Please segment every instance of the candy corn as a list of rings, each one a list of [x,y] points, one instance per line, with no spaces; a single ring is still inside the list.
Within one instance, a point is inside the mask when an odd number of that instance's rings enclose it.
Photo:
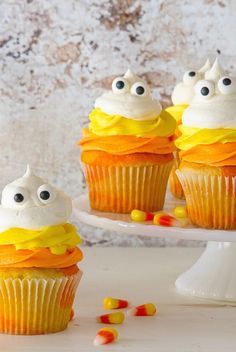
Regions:
[[[113,313],[102,315],[96,318],[96,319],[98,323],[111,324],[122,324],[125,318],[124,314],[121,312],[116,312],[114,313]]]
[[[156,314],[156,306],[152,303],[148,303],[143,305],[142,305],[132,308],[131,309],[127,311],[127,315],[132,316],[152,316]]]
[[[118,336],[118,334],[116,330],[109,327],[104,327],[106,328],[101,329],[98,331],[96,336],[94,340],[94,344],[95,346],[112,343],[113,342],[117,340]]]
[[[154,214],[149,212],[145,212],[140,210],[134,209],[133,211],[132,209],[131,216],[131,220],[136,222],[140,222],[153,220],[154,216]]]
[[[105,297],[103,301],[103,305],[105,309],[117,309],[124,308],[128,307],[128,301],[121,299],[114,298],[110,297]]]
[[[154,215],[153,223],[156,225],[164,226],[169,227],[176,226],[180,226],[180,225],[179,221],[172,216],[167,214],[161,213]]]
[[[175,207],[174,212],[174,216],[175,214],[176,218],[186,218],[187,216],[187,208],[183,206],[179,206]]]

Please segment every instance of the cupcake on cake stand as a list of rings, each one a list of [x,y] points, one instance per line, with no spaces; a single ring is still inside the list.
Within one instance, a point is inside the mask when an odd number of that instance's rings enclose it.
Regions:
[[[165,238],[192,240],[203,240],[208,241],[206,248],[201,256],[195,264],[188,270],[177,278],[175,283],[177,290],[181,293],[214,300],[236,302],[236,230],[210,230],[189,226],[185,228],[177,227],[165,227],[153,225],[152,222],[140,223],[132,222],[129,214],[119,214],[102,212],[91,210],[89,203],[88,195],[83,195],[74,201],[74,214],[78,220],[88,225],[122,233],[131,236],[140,235],[148,237]],[[168,192],[164,210],[168,212],[172,211],[176,206],[186,204],[183,200],[176,199]]]

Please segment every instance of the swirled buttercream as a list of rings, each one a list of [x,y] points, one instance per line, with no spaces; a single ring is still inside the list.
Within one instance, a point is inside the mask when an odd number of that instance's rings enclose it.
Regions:
[[[76,247],[81,241],[75,227],[67,222],[68,218],[71,213],[71,201],[69,197],[33,173],[28,166],[24,176],[9,184],[4,189],[2,195],[2,201],[0,207],[0,268],[57,268],[61,269],[75,266],[76,263],[81,260],[83,256],[81,250]]]
[[[125,135],[134,135],[139,137],[162,136],[167,136],[173,135],[176,125],[175,121],[169,113],[163,111],[152,120],[133,120],[125,118],[119,115],[110,115],[103,112],[102,110],[97,108],[92,111],[89,116],[90,120],[89,129],[93,134],[100,136]]]
[[[236,130],[232,129],[206,129],[187,127],[189,126],[180,125],[179,128],[181,132],[181,136],[175,141],[177,147],[182,150],[188,150],[198,145],[207,145],[217,143],[229,143],[236,142]]]
[[[67,223],[63,225],[50,226],[42,228],[39,230],[31,230],[19,228],[11,228],[7,230],[0,233],[0,246],[5,245],[14,245],[17,250],[23,249],[27,249],[31,250],[39,248],[48,248],[52,254],[64,254],[68,249],[73,248],[77,245],[81,243],[80,237],[78,235],[76,229],[73,225]]]
[[[174,141],[172,137],[158,137],[142,138],[130,135],[104,136],[89,135],[80,141],[80,145],[83,152],[90,151],[101,151],[109,153],[113,155],[127,155],[135,153],[140,153],[159,154],[167,154],[172,153],[175,149],[174,145]]]
[[[179,127],[181,135],[175,142],[177,147],[181,150],[180,156],[183,161],[191,162],[208,165],[216,167],[236,167],[236,81],[231,77],[227,76],[221,77],[218,81],[213,79],[218,75],[215,64],[216,75],[214,76],[212,71],[212,80],[202,80],[197,83],[195,89],[195,95],[189,106],[183,114],[182,123]]]

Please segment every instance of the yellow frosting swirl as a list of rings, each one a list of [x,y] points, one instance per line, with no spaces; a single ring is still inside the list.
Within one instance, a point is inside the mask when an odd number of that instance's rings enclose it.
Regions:
[[[167,108],[164,110],[167,112],[175,119],[177,123],[180,123],[182,121],[182,117],[183,113],[188,106],[187,104],[180,104],[178,105],[174,105]]]
[[[236,129],[216,129],[198,128],[188,127],[180,124],[179,129],[182,134],[175,142],[178,149],[184,150],[188,150],[198,145],[207,145],[217,143],[225,143],[236,142]]]
[[[44,227],[38,230],[31,230],[20,228],[11,228],[5,231],[0,233],[0,245],[15,245],[16,250],[27,249],[31,250],[39,248],[49,248],[52,254],[60,255],[65,253],[68,249],[73,248],[78,244],[81,243],[81,240],[77,233],[75,226],[71,224],[67,223],[67,224]]]
[[[166,137],[173,135],[176,125],[175,121],[170,114],[163,110],[155,119],[149,120],[138,120],[130,119],[117,115],[111,115],[104,113],[100,108],[96,108],[92,110],[89,116],[90,120],[89,129],[91,132],[98,136],[126,135],[134,135],[138,137],[149,137],[153,136]]]

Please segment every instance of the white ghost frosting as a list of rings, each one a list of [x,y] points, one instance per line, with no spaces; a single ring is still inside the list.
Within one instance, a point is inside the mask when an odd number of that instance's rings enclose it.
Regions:
[[[28,167],[24,176],[5,186],[2,193],[2,199],[0,207],[0,231],[15,227],[29,229],[38,229],[45,226],[57,225],[66,223],[72,211],[72,203],[70,198],[66,194],[52,186],[44,180],[34,174]]]
[[[184,112],[182,120],[183,125],[190,127],[216,129],[220,128],[229,129],[236,129],[236,79],[229,76],[223,76],[218,81],[212,80],[202,80],[197,83],[195,87],[195,95],[189,107]]]
[[[205,63],[198,71],[192,70],[185,72],[182,82],[178,83],[175,87],[172,94],[172,101],[174,105],[176,105],[189,104],[193,98],[194,94],[194,87],[198,80],[202,79],[207,71],[211,68],[211,64],[209,58]]]
[[[162,109],[161,105],[158,101],[153,99],[150,92],[149,88],[146,82],[134,74],[129,69],[123,77],[118,77],[113,81],[112,86],[112,90],[103,94],[103,95],[96,99],[95,104],[95,108],[100,108],[104,112],[110,115],[119,115],[124,117],[128,119],[139,120],[150,120],[156,118],[160,113]]]

